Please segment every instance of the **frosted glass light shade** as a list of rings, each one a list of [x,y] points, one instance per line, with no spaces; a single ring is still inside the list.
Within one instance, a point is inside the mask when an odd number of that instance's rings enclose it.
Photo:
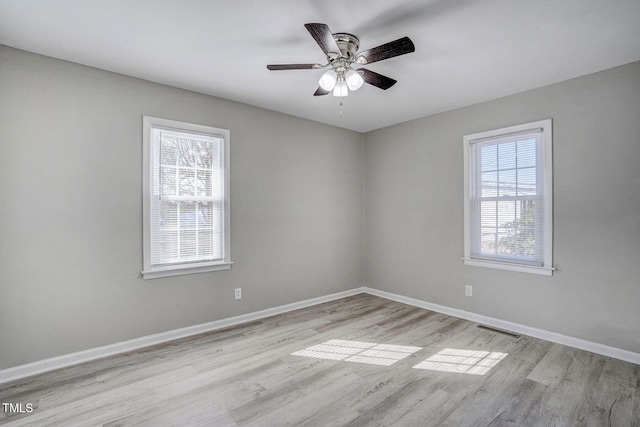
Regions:
[[[345,75],[346,83],[348,87],[349,90],[353,91],[357,90],[363,85],[364,81],[362,77],[359,73],[354,70],[349,70]]]
[[[327,91],[331,91],[335,87],[337,79],[337,73],[333,70],[329,70],[323,74],[319,81],[319,86],[323,89]]]
[[[338,81],[333,89],[333,96],[340,97],[344,97],[348,96],[348,89],[347,84],[345,80],[342,80]]]

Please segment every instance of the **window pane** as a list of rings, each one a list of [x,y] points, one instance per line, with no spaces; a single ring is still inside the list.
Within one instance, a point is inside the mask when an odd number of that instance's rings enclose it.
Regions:
[[[212,174],[212,171],[208,169],[197,170],[196,177],[196,189],[195,194],[200,197],[212,197],[212,182],[211,178]]]
[[[181,167],[179,170],[179,178],[178,195],[183,196],[195,196],[197,184],[195,176],[196,174],[194,169]]]
[[[514,241],[512,237],[512,232],[507,229],[499,229],[497,236],[498,244],[497,253],[500,255],[509,256],[514,254]]]
[[[497,170],[497,147],[494,145],[487,146],[480,146],[481,156],[481,171]]]
[[[178,204],[175,202],[164,200],[160,201],[160,207],[159,226],[164,229],[169,229],[178,230]]]
[[[168,166],[163,166],[160,170],[161,177],[160,175],[162,195],[176,195],[178,187],[178,170],[176,167]]]
[[[518,230],[518,245],[516,254],[528,258],[535,258],[536,245],[535,228],[529,227],[521,226]]]
[[[223,220],[224,216],[223,202],[222,201],[218,202],[211,202],[207,207],[206,213],[206,217],[210,225],[216,233],[222,234],[223,230]]]
[[[537,194],[536,181],[536,168],[525,168],[518,170],[518,195],[533,195]]]
[[[517,164],[519,168],[528,167],[536,167],[536,139],[528,139],[530,140],[518,141],[517,146]]]
[[[516,146],[515,142],[511,142],[507,143],[503,143],[498,145],[498,156],[499,160],[498,165],[499,169],[506,169],[515,168],[516,166],[515,153],[516,155]]]
[[[497,172],[486,172],[482,173],[481,192],[481,197],[495,197],[498,195],[497,180]]]
[[[180,261],[192,261],[199,258],[197,256],[196,245],[196,237],[197,231],[194,229],[181,229],[180,234]]]
[[[178,233],[177,229],[170,230],[172,229],[165,228],[156,238],[152,255],[156,264],[166,264],[172,262],[178,258],[178,247],[177,243],[178,239]]]
[[[161,145],[160,160],[162,165],[176,166],[178,161],[177,150],[177,139],[168,137],[163,135],[161,139]]]
[[[535,230],[536,222],[535,201],[531,200],[523,200],[525,201],[499,202],[499,217],[498,222],[499,232],[498,245],[500,254],[512,256],[522,256],[528,258],[535,256],[536,241]]]
[[[186,167],[191,168],[195,167],[195,150],[193,146],[193,142],[187,138],[177,138],[177,147],[178,165],[182,167]]]
[[[221,254],[214,255],[213,246],[213,237],[211,229],[200,229],[198,232],[198,252],[201,258],[215,259],[213,258],[219,259]]]
[[[517,191],[516,186],[516,170],[510,170],[504,171],[502,170],[498,172],[498,179],[499,183],[498,194],[500,196],[512,196],[516,195]]]
[[[514,229],[516,226],[517,208],[516,210],[517,202],[513,201],[506,201],[504,202],[499,202],[498,215],[498,226],[499,230],[498,243],[498,253],[502,255],[514,255],[516,244],[516,240],[514,236]]]
[[[481,204],[481,211],[480,213],[481,217],[480,222],[482,227],[495,227],[497,223],[497,202],[493,201],[486,202],[482,201]]]
[[[194,166],[200,169],[210,169],[212,164],[213,154],[213,141],[192,141],[193,147],[195,164]]]
[[[498,209],[498,213],[497,226],[502,228],[506,226],[506,224],[511,222],[515,220],[516,214],[516,206],[518,202],[514,201],[497,201]]]
[[[482,254],[496,254],[496,242],[497,230],[494,226],[493,228],[487,227],[481,227],[481,234],[480,238],[481,242],[480,245],[480,249]]]
[[[198,219],[196,209],[196,203],[192,202],[179,202],[180,212],[179,220],[180,220],[180,230],[189,229],[195,229],[198,224]]]

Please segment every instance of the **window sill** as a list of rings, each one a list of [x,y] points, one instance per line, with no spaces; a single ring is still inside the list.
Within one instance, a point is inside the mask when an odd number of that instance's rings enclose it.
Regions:
[[[541,267],[510,263],[466,258],[462,258],[465,265],[489,268],[499,269],[534,274],[550,276],[552,275],[555,268]]]
[[[230,269],[233,263],[231,262],[217,262],[219,263],[205,264],[207,265],[199,264],[190,264],[178,266],[171,266],[156,268],[149,271],[141,271],[144,280],[166,277],[192,274],[217,271]]]

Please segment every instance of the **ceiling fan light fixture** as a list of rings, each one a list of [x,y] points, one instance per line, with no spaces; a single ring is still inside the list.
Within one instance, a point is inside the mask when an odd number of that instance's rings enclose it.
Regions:
[[[354,91],[358,90],[364,83],[362,76],[357,71],[353,70],[349,70],[345,75],[345,79],[349,90]]]
[[[336,85],[337,79],[337,73],[333,70],[327,70],[322,76],[319,81],[319,86],[323,89],[327,91],[333,90]]]
[[[338,80],[334,88],[333,89],[333,96],[338,97],[344,97],[348,96],[348,87],[346,81],[343,79],[339,80]]]

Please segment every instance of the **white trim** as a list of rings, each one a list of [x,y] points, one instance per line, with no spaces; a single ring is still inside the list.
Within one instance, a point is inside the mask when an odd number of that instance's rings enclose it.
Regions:
[[[514,332],[560,344],[628,362],[640,365],[640,354],[625,350],[545,330],[495,318],[461,310],[383,291],[367,287],[363,287],[363,292],[376,296],[425,309],[479,323],[508,331]]]
[[[231,262],[220,262],[218,263],[214,263],[202,265],[197,265],[183,266],[179,269],[176,269],[174,265],[166,268],[160,268],[156,267],[153,271],[141,271],[144,280],[181,275],[184,275],[230,269],[233,263]]]
[[[55,357],[42,360],[6,369],[0,371],[0,384],[38,374],[114,355],[136,350],[142,348],[163,343],[182,338],[233,326],[316,305],[359,294],[364,292],[364,288],[356,288],[351,290],[336,293],[246,314],[197,325],[182,328],[145,336],[138,338]]]
[[[551,268],[534,266],[530,266],[522,264],[515,264],[507,262],[502,262],[479,259],[462,258],[465,265],[483,267],[522,272],[542,275],[551,276],[556,268]]]
[[[143,348],[202,333],[213,331],[243,323],[249,322],[363,293],[372,295],[452,316],[501,329],[518,333],[625,361],[640,365],[640,354],[528,326],[465,311],[367,287],[361,287],[350,290],[233,317],[150,335],[130,340],[38,361],[6,369],[0,371],[0,384],[28,377],[34,375],[94,360]]]

